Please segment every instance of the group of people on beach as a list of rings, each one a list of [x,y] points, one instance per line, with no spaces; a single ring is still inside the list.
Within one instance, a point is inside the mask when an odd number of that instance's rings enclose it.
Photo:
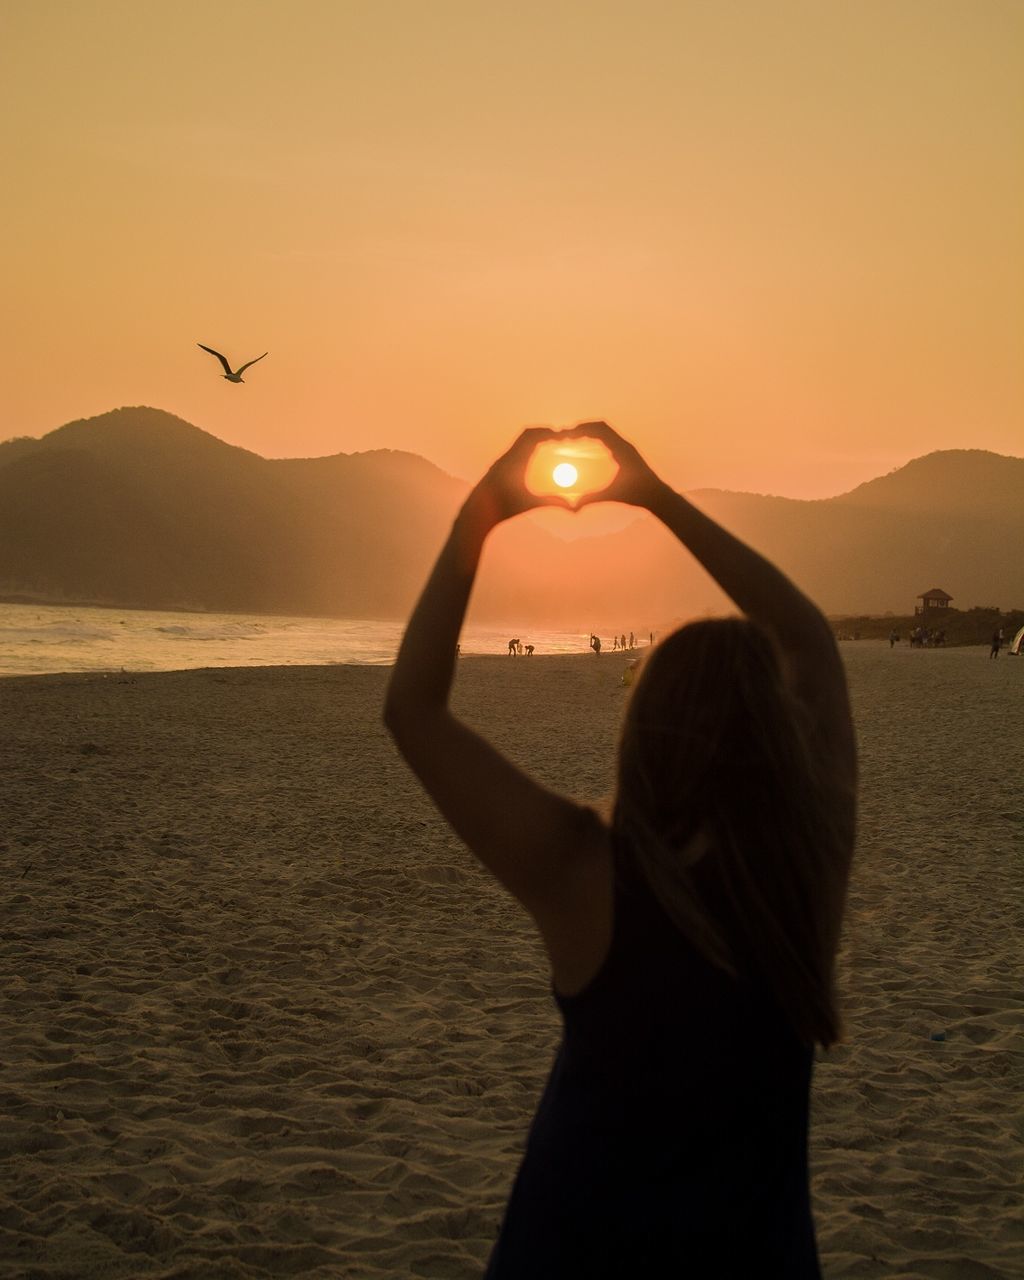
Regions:
[[[625,633],[613,636],[612,651],[633,652],[641,642],[632,630],[627,637]],[[592,632],[589,643],[591,648],[598,657],[602,650],[602,642],[599,636]],[[649,632],[649,644],[653,646],[655,637],[653,632]]]
[[[535,646],[531,643],[524,644],[518,636],[509,639],[507,647],[507,656],[533,656],[535,652]],[[613,637],[612,651],[633,652],[640,642],[634,633],[629,632],[628,639],[625,633]],[[599,636],[593,633],[590,636],[589,645],[596,655],[600,655],[602,648],[602,642]],[[653,646],[655,633],[651,632],[649,636],[649,643]]]
[[[944,647],[946,640],[946,634],[944,629],[933,629],[922,626],[918,626],[911,630],[909,637],[909,643],[911,648],[936,647]]]
[[[921,626],[912,629],[908,636],[908,642],[911,648],[934,647],[941,647],[945,645],[946,637],[945,631],[941,629],[931,629]],[[887,637],[891,649],[901,642],[901,637],[898,631],[894,627]],[[853,638],[859,639],[861,634],[857,633]]]
[[[910,647],[943,647],[946,642],[946,634],[944,629],[934,629],[918,626],[911,631],[908,638]],[[992,633],[989,658],[997,658],[1004,644],[1005,637],[1003,628],[998,628]],[[890,631],[888,639],[891,648],[900,642],[900,636],[895,628]]]

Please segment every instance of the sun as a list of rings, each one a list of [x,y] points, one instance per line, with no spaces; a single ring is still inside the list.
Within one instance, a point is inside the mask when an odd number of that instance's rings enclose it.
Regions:
[[[569,488],[575,484],[578,478],[578,472],[576,467],[569,463],[561,463],[552,470],[552,478],[557,485],[562,488]]]

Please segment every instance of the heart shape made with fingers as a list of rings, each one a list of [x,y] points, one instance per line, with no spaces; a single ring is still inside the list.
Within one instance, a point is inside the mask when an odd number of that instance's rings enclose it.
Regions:
[[[547,440],[538,445],[528,462],[525,474],[525,485],[529,492],[538,496],[561,495],[574,507],[583,496],[598,492],[608,486],[618,472],[618,466],[609,450],[600,440],[584,437],[566,437]]]

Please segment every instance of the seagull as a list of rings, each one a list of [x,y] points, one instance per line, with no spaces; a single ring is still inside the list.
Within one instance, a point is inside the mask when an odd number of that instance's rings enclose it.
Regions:
[[[263,359],[269,353],[267,352],[243,365],[236,371],[232,371],[228,361],[221,353],[200,343],[196,343],[200,348],[217,357],[225,371],[222,377],[234,383],[243,383],[242,373],[252,365]]]

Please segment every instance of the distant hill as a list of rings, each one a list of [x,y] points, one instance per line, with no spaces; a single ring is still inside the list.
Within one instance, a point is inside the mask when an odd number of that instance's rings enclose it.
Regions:
[[[403,612],[426,566],[427,548],[436,543],[465,487],[417,456],[384,451],[311,460],[272,461],[228,445],[175,417],[154,409],[133,408],[66,425],[37,441],[16,440],[0,446],[0,590],[39,597],[131,605],[368,616]]]
[[[269,460],[227,444],[176,417],[152,408],[126,408],[64,426],[39,439],[19,438],[0,444],[0,594],[47,601],[385,618],[406,615],[468,486],[415,455],[387,450],[309,459]],[[907,613],[922,590],[942,586],[959,606],[1024,604],[1024,460],[973,450],[933,453],[839,497],[812,502],[711,490],[690,494],[692,500],[773,559],[832,614]],[[565,541],[524,520],[502,527],[489,542],[472,608],[476,619],[645,631],[722,605],[720,594],[668,533],[647,516],[617,534]]]

